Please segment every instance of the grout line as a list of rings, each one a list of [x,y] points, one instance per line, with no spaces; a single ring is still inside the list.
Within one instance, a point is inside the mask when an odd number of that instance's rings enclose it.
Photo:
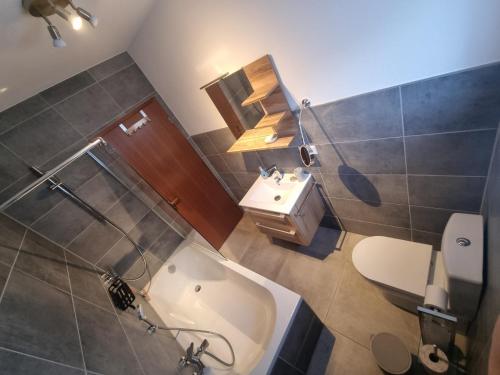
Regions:
[[[104,63],[118,56],[124,52],[118,54],[95,65],[86,70],[92,77],[97,83],[99,83],[111,77],[116,74],[117,74],[134,65],[136,65],[135,61],[132,58],[132,63],[115,71],[114,72],[104,76],[104,77],[98,79],[89,71],[102,63]]]
[[[0,351],[4,351],[14,353],[23,356],[49,363],[77,370],[84,370],[81,368],[77,367],[63,363],[51,360],[45,358],[30,354],[11,349],[3,346],[0,346]]]
[[[470,129],[453,131],[449,131],[432,133],[417,134],[411,135],[407,135],[404,137],[417,137],[426,136],[443,135],[450,134],[463,133],[467,133],[482,132],[495,130],[498,128],[484,128],[480,129]]]
[[[87,374],[87,370],[83,347],[78,320],[74,299],[71,282],[71,279],[69,271],[66,253],[67,252],[63,251],[66,265],[66,268],[69,286],[69,290],[72,304],[77,333],[80,347],[82,360],[83,364],[83,368],[86,375]]]
[[[409,185],[407,156],[406,145],[405,129],[404,122],[404,114],[401,85],[398,89],[400,105],[401,127],[402,135],[403,149],[403,153],[405,165],[405,175],[406,189],[408,208],[409,221],[410,231],[410,240],[414,241],[413,240],[413,227],[411,211]]]
[[[29,230],[25,229],[22,239],[13,262],[11,266],[3,288],[0,294],[0,305],[2,301],[8,285],[12,274],[14,270],[14,267],[16,263],[19,256],[20,251],[24,243],[24,241],[28,231]]]
[[[488,186],[490,178],[493,168],[494,161],[499,143],[500,135],[500,131],[497,131],[497,132],[493,146],[489,165],[484,188],[482,197],[481,201],[480,210],[481,215],[483,213],[484,207],[486,201],[486,197],[488,192]],[[500,127],[500,123],[499,122],[498,127]]]

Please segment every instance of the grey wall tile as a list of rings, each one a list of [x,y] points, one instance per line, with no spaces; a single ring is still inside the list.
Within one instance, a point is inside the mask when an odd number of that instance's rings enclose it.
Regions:
[[[361,221],[352,220],[343,218],[341,220],[344,225],[346,230],[350,232],[358,233],[363,235],[372,236],[379,235],[397,238],[407,240],[411,240],[411,233],[410,229],[384,225]]]
[[[10,267],[4,264],[5,263],[0,263],[0,293],[3,292],[4,287],[7,281],[8,276],[10,272]]]
[[[0,141],[30,165],[42,165],[60,151],[78,141],[81,137],[63,118],[54,111],[50,109],[34,117],[2,135]]]
[[[120,106],[123,109],[127,109],[137,104],[148,96],[154,92],[154,90],[152,86],[138,67],[134,64],[103,80],[101,84],[104,88]]]
[[[486,177],[459,177],[437,176],[415,176],[409,175],[408,179],[410,199],[410,204],[418,206],[422,206],[469,211],[479,211],[481,204]]]
[[[344,141],[349,141],[393,137],[402,137],[401,111],[399,93],[398,87],[384,90],[378,91],[349,98],[315,107],[312,110],[318,122],[318,124],[326,133],[329,143]]]
[[[342,218],[345,218],[395,226],[409,228],[409,214],[408,205],[399,205],[387,203],[381,203],[380,206],[370,206],[369,204],[356,200],[350,200],[334,198],[330,198],[331,202],[336,214]]]
[[[104,90],[100,85],[95,84],[87,88],[82,91],[58,104],[55,108],[77,131],[86,136],[100,129],[120,113],[120,109],[112,98]]]
[[[405,139],[406,145],[408,174],[414,174],[441,175],[453,175],[486,176],[488,170],[492,147],[495,137],[495,131],[480,131],[476,132],[469,132],[407,137]]]
[[[230,188],[240,188],[240,186],[233,174],[229,173],[221,173],[219,174],[222,179],[227,185]]]
[[[201,134],[194,135],[191,137],[203,154],[207,156],[217,154],[218,152],[207,133],[199,133]]]
[[[58,191],[49,190],[47,185],[42,185],[6,209],[6,212],[12,217],[26,225],[30,225],[35,221],[54,207],[64,199],[64,196]],[[15,183],[0,193],[0,200],[3,201],[11,197],[36,179],[33,175],[28,175]]]
[[[287,171],[293,171],[293,169],[302,165],[298,149],[296,148],[286,148],[284,149],[276,149],[263,151],[259,151],[258,154],[262,162],[263,166],[267,168],[275,164],[279,169],[283,169]],[[256,168],[252,170],[258,174],[258,164]]]
[[[90,264],[67,252],[67,262],[70,281],[73,295],[95,304],[113,313],[114,311],[109,298],[104,289],[98,273],[92,264]]]
[[[140,368],[116,315],[97,308],[79,299],[75,299],[75,304],[83,350],[86,365],[88,370],[113,375],[140,374]]]
[[[247,191],[253,184],[257,179],[259,175],[256,173],[233,173],[234,176],[243,190]]]
[[[420,81],[402,86],[402,93],[405,128],[405,134],[423,134],[473,129],[496,128],[500,118],[500,93],[498,89],[500,85],[500,63],[495,65]]]
[[[76,160],[63,170],[57,175],[62,182],[68,185],[74,189],[76,189],[100,172],[100,168],[95,161],[91,160],[88,156],[85,155]],[[73,153],[77,151],[74,148]],[[62,154],[66,156],[66,152]]]
[[[38,359],[24,355],[0,349],[0,373],[5,374],[41,375],[82,375],[84,374],[83,370],[70,367]]]
[[[317,107],[313,107],[309,110],[303,111],[301,120],[303,128],[309,141],[314,144],[326,144],[331,143],[326,128],[325,124],[321,122],[320,118],[317,113]],[[301,142],[300,136],[296,138]]]
[[[0,240],[0,261],[10,266],[14,261],[16,255],[20,246],[25,232],[25,228],[4,215],[5,214],[0,214],[0,231],[1,235]]]
[[[433,250],[440,251],[441,247],[442,234],[438,233],[434,233],[415,230],[412,230],[412,237],[413,241],[421,243],[429,244],[433,246]]]
[[[98,221],[95,221],[77,235],[67,247],[69,249],[89,262],[94,264],[115,244],[123,237],[122,233],[107,223],[102,223]]]
[[[163,199],[147,182],[142,181],[136,185],[131,190],[140,200],[150,208],[154,207]]]
[[[9,186],[28,173],[29,173],[26,165],[18,158],[8,150],[4,146],[0,145],[0,169],[2,173],[0,175],[0,190],[7,188]]]
[[[144,265],[142,259],[137,259],[135,263],[129,269],[125,274],[125,278],[138,278],[138,280],[130,282],[130,285],[139,290],[142,290],[150,280],[147,274],[148,273],[144,273]],[[162,266],[163,262],[149,251],[146,251],[145,256],[146,261],[148,265],[148,268],[152,276],[156,274]],[[143,275],[140,277],[138,276]]]
[[[0,307],[0,346],[77,367],[83,366],[72,302],[70,295],[63,292],[17,271],[13,271]]]
[[[152,211],[150,211],[129,233],[132,239],[145,249],[148,249],[159,237],[169,226],[162,220]]]
[[[69,283],[64,252],[63,249],[31,231],[28,231],[22,245],[19,255],[15,264],[15,268],[29,274],[54,286],[69,292]]]
[[[123,52],[89,69],[88,71],[95,79],[99,81],[133,64],[134,62],[133,60],[127,52]]]
[[[224,160],[228,166],[231,172],[258,172],[258,168],[262,165],[260,158],[256,152],[246,152],[244,153],[227,153],[220,155]]]
[[[115,204],[127,191],[127,189],[106,172],[104,171],[98,174],[79,188],[77,191],[79,196],[99,211],[105,211]]]
[[[120,198],[121,199],[106,212],[106,216],[127,232],[131,230],[149,211],[149,208],[143,203],[132,193],[128,192]]]
[[[231,172],[221,155],[210,155],[212,156],[207,156],[207,159],[218,173],[227,173]]]
[[[443,233],[447,222],[452,213],[458,212],[454,210],[440,209],[436,209],[432,208],[411,206],[411,214],[413,229],[417,230],[430,232],[437,233]]]
[[[404,151],[402,138],[394,138],[380,140],[356,142],[340,143],[332,145],[322,145],[318,146],[319,153],[318,158],[322,173],[341,174],[356,173],[405,174]]]
[[[43,110],[48,107],[48,103],[39,95],[36,95],[1,112],[0,113],[0,134]]]
[[[375,204],[386,203],[391,203],[408,204],[406,180],[406,175],[367,175],[359,174],[341,175],[323,174],[322,177],[326,188],[330,197],[357,199],[367,202],[371,202]]]
[[[218,153],[224,153],[232,146],[236,139],[233,135],[228,127],[223,127],[225,128],[218,129],[204,134],[207,134]]]
[[[167,228],[154,244],[150,247],[149,251],[162,261],[166,261],[184,239],[178,234],[174,230]]]
[[[110,248],[108,252],[100,259],[96,265],[101,268],[107,271],[111,271],[112,270],[121,275],[124,275],[133,265],[140,256],[137,250],[131,242],[123,236],[114,246]]]
[[[60,83],[55,85],[48,89],[40,93],[40,94],[48,103],[52,105],[74,94],[95,82],[91,75],[87,72],[82,72]]]
[[[89,225],[94,219],[92,216],[74,203],[68,200],[65,200],[58,205],[44,216],[39,219],[33,224],[32,228],[54,241],[64,246],[68,244],[73,238]]]

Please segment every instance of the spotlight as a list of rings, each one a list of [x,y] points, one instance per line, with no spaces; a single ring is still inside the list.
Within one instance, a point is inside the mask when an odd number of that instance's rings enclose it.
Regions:
[[[79,16],[73,16],[71,19],[72,28],[75,30],[80,30],[82,26],[82,18]]]
[[[66,44],[62,38],[57,28],[53,25],[49,25],[48,28],[49,33],[53,41],[53,46],[57,48],[61,48],[66,47]]]
[[[84,9],[80,7],[76,7],[71,0],[69,0],[69,4],[76,12],[80,17],[90,23],[94,28],[98,26],[98,21],[97,17],[91,14],[91,13]]]

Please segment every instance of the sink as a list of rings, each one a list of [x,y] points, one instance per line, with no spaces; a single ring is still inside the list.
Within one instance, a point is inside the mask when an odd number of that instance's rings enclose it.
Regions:
[[[300,181],[291,173],[285,173],[283,179],[278,183],[271,177],[265,179],[260,175],[240,202],[239,205],[246,208],[252,208],[286,214],[290,214],[298,199],[312,176],[309,173],[304,180]]]

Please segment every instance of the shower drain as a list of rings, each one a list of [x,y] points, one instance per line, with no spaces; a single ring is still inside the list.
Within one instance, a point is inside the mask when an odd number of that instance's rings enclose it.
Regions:
[[[196,285],[194,289],[197,294],[201,289],[201,286],[200,285]]]

